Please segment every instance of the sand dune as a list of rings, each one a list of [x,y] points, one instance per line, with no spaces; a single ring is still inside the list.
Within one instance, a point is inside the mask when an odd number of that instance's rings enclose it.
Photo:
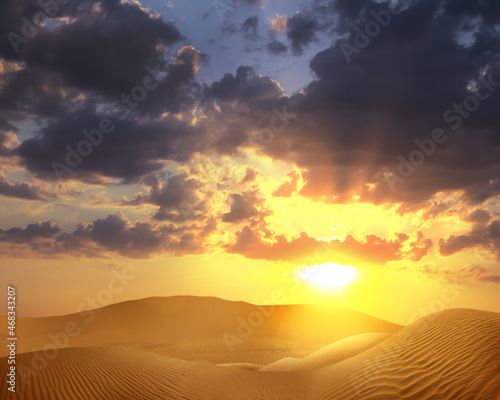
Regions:
[[[85,399],[122,399],[148,399],[152,400],[167,399],[219,399],[217,388],[210,383],[206,376],[211,367],[182,360],[171,359],[148,352],[111,348],[90,348],[74,348],[61,350],[53,360],[46,361],[51,357],[50,352],[39,352],[23,354],[18,357],[19,373],[19,381],[16,395],[7,398],[28,400]],[[2,393],[7,393],[6,388],[2,386]]]
[[[346,338],[338,341],[317,351],[310,355],[302,359],[289,357],[277,361],[261,368],[260,371],[294,371],[318,369],[352,357],[372,347],[391,336],[389,333],[367,333]]]
[[[455,309],[435,314],[420,320],[390,337],[389,339],[359,355],[319,371],[322,381],[327,383],[310,398],[323,399],[333,393],[339,398],[348,399],[379,399],[396,398],[457,400],[461,399],[496,400],[500,399],[500,314],[473,310]]]
[[[248,303],[227,301],[211,297],[176,296],[167,298],[152,298],[125,302],[103,308],[97,311],[91,311],[59,317],[39,318],[19,318],[17,324],[18,336],[22,338],[18,345],[18,352],[23,353],[61,347],[113,347],[143,350],[181,359],[194,361],[205,360],[216,364],[229,363],[249,363],[266,365],[285,357],[304,357],[337,340],[366,332],[397,332],[400,326],[351,310],[324,306],[304,305],[260,307]],[[0,342],[0,356],[8,355],[4,340]]]
[[[87,347],[61,350],[51,361],[37,363],[32,360],[47,360],[49,354],[45,352],[28,353],[18,356],[18,367],[21,371],[17,395],[3,398],[34,400],[70,399],[121,400],[143,399],[154,400],[166,399],[235,400],[241,399],[370,400],[376,399],[496,400],[500,399],[500,314],[473,310],[458,309],[442,312],[421,320],[391,335],[363,335],[339,341],[303,360],[310,370],[280,371],[276,362],[273,371],[257,371],[248,366],[217,366],[207,362],[192,362],[170,358],[149,352],[127,349]],[[7,364],[4,357],[0,362],[0,373],[6,373]],[[1,393],[6,393],[6,383],[2,381]]]
[[[367,333],[342,339],[301,358],[295,357],[293,348],[280,360],[266,364],[241,361],[218,366],[203,360],[195,362],[171,358],[143,349],[134,342],[127,348],[89,346],[26,353],[17,356],[18,383],[16,395],[8,394],[5,379],[1,384],[2,399],[59,400],[93,399],[97,400],[168,399],[200,399],[235,400],[239,399],[372,400],[381,399],[500,400],[500,314],[473,310],[456,309],[434,314],[395,332]],[[278,348],[279,342],[272,343],[271,338],[281,337],[282,328],[269,324],[263,333],[252,338],[257,349],[259,340],[268,341],[260,345],[260,349]],[[119,319],[116,310],[127,311],[123,305],[117,305],[114,312],[115,320],[102,322],[100,329],[108,328],[110,337],[124,327],[112,328]],[[329,335],[325,333],[307,334],[304,329],[299,331],[303,336],[299,343]],[[156,306],[163,300],[151,299],[134,304],[138,307]],[[173,326],[173,333],[165,337],[168,342],[183,334],[181,326]],[[204,300],[220,308],[214,312],[226,312],[224,301]],[[6,357],[0,360],[0,373],[6,375],[8,366]],[[252,306],[229,303],[236,310],[252,310]],[[49,328],[52,321],[43,319],[34,322]],[[338,336],[335,324],[330,327],[332,337]],[[363,319],[355,312],[353,319],[358,325]],[[221,330],[209,324],[211,335]],[[192,320],[188,328],[199,327],[200,323]],[[369,320],[376,326],[386,326],[376,319]],[[286,318],[277,312],[279,323],[285,323]],[[201,332],[192,332],[189,341],[199,336]],[[324,327],[324,323],[308,326],[311,331],[317,326]],[[114,339],[122,343],[126,335]],[[304,316],[302,307],[295,314]],[[348,311],[342,310],[343,315],[352,316]],[[131,324],[131,338],[136,333]],[[347,328],[340,323],[342,334]],[[293,305],[286,310],[293,314]],[[324,311],[316,311],[315,318]],[[203,298],[194,301],[203,304]],[[102,340],[104,331],[98,331]],[[182,304],[185,299],[176,299]],[[214,318],[212,314],[205,322]],[[172,311],[172,315],[182,316]]]

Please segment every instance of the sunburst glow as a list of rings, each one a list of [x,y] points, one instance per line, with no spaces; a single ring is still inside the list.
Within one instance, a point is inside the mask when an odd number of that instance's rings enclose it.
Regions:
[[[342,265],[331,262],[310,266],[306,268],[297,276],[302,280],[321,287],[337,289],[354,283],[359,281],[360,275],[359,271],[356,267],[348,265]]]

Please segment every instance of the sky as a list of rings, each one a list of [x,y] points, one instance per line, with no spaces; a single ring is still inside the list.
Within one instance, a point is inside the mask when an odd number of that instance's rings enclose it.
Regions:
[[[459,1],[455,0],[313,0],[120,1],[24,0],[0,4],[0,282],[18,287],[18,312],[25,316],[58,315],[132,299],[177,295],[213,296],[256,303],[325,303],[354,309],[402,324],[440,309],[461,307],[500,311],[500,6],[496,0]],[[310,265],[354,265],[357,279],[339,288],[323,288],[302,277]]]

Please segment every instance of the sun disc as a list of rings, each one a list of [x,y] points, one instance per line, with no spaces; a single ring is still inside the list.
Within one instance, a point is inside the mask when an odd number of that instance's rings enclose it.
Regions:
[[[299,276],[300,279],[320,287],[327,288],[333,288],[337,289],[359,281],[359,272],[356,267],[348,265],[342,265],[330,262],[322,264],[310,266],[304,269],[303,271]]]

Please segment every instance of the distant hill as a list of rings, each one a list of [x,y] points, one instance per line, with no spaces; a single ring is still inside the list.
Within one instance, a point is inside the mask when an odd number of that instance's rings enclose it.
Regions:
[[[19,353],[62,347],[85,347],[100,346],[139,349],[187,360],[205,360],[216,363],[239,362],[254,362],[267,364],[288,355],[303,357],[339,339],[367,332],[396,332],[401,326],[352,310],[326,306],[308,305],[285,305],[262,307],[243,302],[234,302],[211,297],[176,296],[149,298],[118,303],[94,311],[55,317],[35,318],[18,318],[17,327]],[[6,347],[0,344],[0,356],[6,355]]]

